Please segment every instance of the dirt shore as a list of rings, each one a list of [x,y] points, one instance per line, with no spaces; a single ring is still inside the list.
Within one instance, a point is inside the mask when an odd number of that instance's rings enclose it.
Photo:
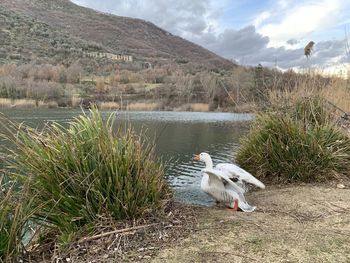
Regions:
[[[170,262],[284,262],[350,262],[350,196],[349,183],[344,183],[347,188],[343,189],[337,188],[336,184],[326,185],[307,185],[280,187],[269,187],[263,191],[253,192],[247,196],[250,202],[258,207],[257,211],[253,213],[231,212],[221,208],[213,208],[199,209],[197,215],[198,220],[196,231],[178,244],[167,249],[161,250],[150,262],[157,263]]]
[[[103,223],[103,232],[117,230],[119,234],[108,235],[102,238],[87,242],[73,244],[67,253],[61,254],[50,253],[45,257],[41,256],[28,262],[97,262],[139,262],[166,263],[232,262],[236,263],[247,262],[350,262],[350,181],[344,183],[345,189],[338,188],[336,183],[317,185],[310,185],[270,186],[265,190],[248,193],[246,196],[250,203],[258,207],[254,213],[232,212],[227,210],[223,207],[199,207],[173,203],[163,215],[136,222],[113,223],[109,224]]]

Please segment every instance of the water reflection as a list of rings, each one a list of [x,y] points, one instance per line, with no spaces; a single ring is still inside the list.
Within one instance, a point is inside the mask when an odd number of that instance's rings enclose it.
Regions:
[[[203,167],[203,163],[193,161],[194,153],[207,152],[212,156],[214,163],[231,161],[238,146],[239,138],[246,132],[248,121],[252,119],[252,115],[246,114],[218,113],[165,112],[118,112],[117,115],[119,124],[125,125],[126,121],[137,131],[144,131],[144,135],[156,141],[156,152],[166,163],[166,175],[170,183],[175,190],[175,196],[179,199],[191,203],[208,205],[212,204],[212,200],[200,190],[200,184],[201,176],[200,171]],[[9,109],[11,110],[0,110],[17,121],[25,123],[33,127],[42,128],[47,122],[56,121],[63,124],[82,113],[80,110],[57,109],[41,110],[31,110]],[[111,112],[102,112],[106,116]]]

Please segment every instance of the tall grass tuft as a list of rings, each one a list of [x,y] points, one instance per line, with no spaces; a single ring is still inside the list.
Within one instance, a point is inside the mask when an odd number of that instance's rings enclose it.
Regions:
[[[320,98],[305,98],[297,101],[295,105],[282,113],[269,112],[258,115],[251,128],[250,133],[241,140],[241,144],[236,157],[236,161],[250,172],[255,173],[258,177],[273,181],[282,182],[293,182],[300,181],[307,182],[322,181],[340,176],[350,176],[350,138],[339,128],[332,122],[332,115],[327,106]]]
[[[18,258],[19,254],[24,251],[21,249],[24,247],[23,243],[23,239],[28,230],[28,221],[32,213],[32,208],[30,199],[27,198],[27,194],[22,190],[17,188],[16,183],[4,179],[3,174],[0,178],[0,262],[15,262]]]
[[[332,125],[336,117],[336,109],[331,105],[327,101],[321,97],[317,96],[310,97],[303,97],[298,99],[293,103],[287,104],[287,110],[284,114],[290,115],[294,121],[299,123],[305,125],[305,129],[329,124]]]
[[[88,115],[83,115],[70,122],[67,128],[55,123],[40,132],[4,119],[10,131],[17,131],[14,136],[8,136],[8,140],[12,141],[17,147],[9,157],[8,164],[15,170],[15,174],[22,180],[29,182],[31,193],[35,198],[35,202],[42,205],[41,210],[35,213],[35,217],[40,222],[59,231],[62,238],[68,237],[83,226],[93,225],[95,220],[104,215],[112,216],[116,220],[127,218],[135,218],[156,210],[163,206],[168,197],[168,189],[164,177],[164,171],[162,163],[154,157],[153,146],[140,136],[135,135],[131,129],[124,131],[114,129],[116,116],[112,113],[105,122],[96,108],[93,108]]]

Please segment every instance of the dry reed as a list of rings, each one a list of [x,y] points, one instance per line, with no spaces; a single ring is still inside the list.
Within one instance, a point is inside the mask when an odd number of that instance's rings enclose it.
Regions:
[[[127,110],[132,111],[152,111],[159,110],[161,105],[158,103],[149,103],[145,102],[141,103],[142,102],[135,102],[137,103],[132,103],[128,104],[127,109]]]
[[[35,108],[36,106],[36,101],[31,99],[21,99],[13,100],[6,98],[0,98],[0,107],[3,108],[14,108],[12,107],[21,108]]]
[[[99,109],[102,110],[116,110],[120,109],[120,105],[116,102],[101,102],[99,105]]]
[[[0,98],[0,108],[58,108],[58,103],[55,101],[48,101],[46,102],[42,101],[38,101],[30,99],[18,99],[14,100],[6,98]]]
[[[198,112],[208,112],[209,110],[209,104],[203,103],[193,103],[189,105],[191,106],[190,107],[191,111]]]
[[[71,99],[71,103],[73,108],[76,108],[80,106],[82,101],[82,100],[81,98],[74,95],[73,95]]]
[[[295,88],[291,90],[278,90],[274,89],[269,92],[269,101],[272,106],[279,106],[287,104],[293,104],[298,100],[303,97],[313,97],[318,96],[330,102],[345,111],[350,113],[350,88],[346,86],[344,80],[337,79],[333,79],[329,84],[320,87],[316,85],[311,85],[307,83],[301,83]],[[312,81],[312,79],[308,81]]]
[[[37,103],[37,107],[40,108],[58,108],[58,103],[55,101],[50,101],[46,102],[40,101]]]

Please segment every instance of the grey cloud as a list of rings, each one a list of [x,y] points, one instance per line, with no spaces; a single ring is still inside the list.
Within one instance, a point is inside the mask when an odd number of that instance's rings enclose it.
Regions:
[[[346,61],[347,56],[345,50],[345,40],[335,40],[331,41],[323,41],[316,44],[313,53],[307,62],[303,48],[295,49],[292,50],[283,48],[266,48],[262,49],[254,56],[249,57],[249,61],[253,64],[259,61],[269,65],[273,64],[272,57],[276,61],[277,65],[285,69],[293,67],[302,67],[310,65],[313,66],[318,66],[322,67],[331,66],[333,62],[332,59],[335,58],[339,59],[341,61]]]
[[[267,46],[269,42],[269,38],[257,33],[254,26],[249,26],[240,30],[227,30],[218,36],[214,34],[209,34],[203,35],[201,39],[194,40],[220,55],[227,58],[237,60],[241,63],[249,65],[256,65],[260,63],[265,66],[269,67],[273,67],[276,65],[284,69],[287,69],[293,67],[304,67],[309,65],[316,66],[330,66],[332,58],[340,58],[340,62],[349,62],[349,56],[346,55],[345,48],[346,41],[344,40],[323,41],[323,42],[316,43],[312,57],[307,61],[304,55],[304,48],[292,49],[287,49],[283,47],[275,48]]]
[[[101,11],[123,16],[127,16],[139,18],[152,22],[158,26],[174,34],[182,36],[194,34],[199,36],[209,26],[206,20],[206,17],[217,16],[220,11],[219,9],[213,10],[210,7],[210,0],[191,0],[193,1],[181,0],[172,1],[164,0],[150,0],[146,1],[142,0],[106,0],[102,1],[88,0],[73,0],[74,3],[81,5],[90,7]]]
[[[315,53],[315,56],[319,57],[330,58],[340,56],[346,53],[346,41],[344,40],[340,40],[338,41],[326,41],[318,43],[317,42],[314,49]]]
[[[213,50],[222,55],[226,57],[236,57],[246,56],[255,53],[259,50],[263,48],[267,45],[269,41],[269,37],[264,37],[257,33],[254,26],[249,26],[239,30],[227,29],[221,34],[217,37],[215,42],[209,44]]]
[[[291,45],[295,45],[299,43],[299,42],[301,42],[296,39],[292,38],[293,39],[289,39],[286,43]]]
[[[249,58],[251,62],[261,61],[261,63],[267,66],[272,66],[277,65],[282,68],[298,67],[303,66],[305,61],[303,49],[299,48],[301,49],[288,50],[283,47],[279,47],[281,48],[265,48],[261,50],[260,51],[257,55]]]
[[[193,34],[202,34],[203,31],[207,28],[207,24],[206,23],[203,19],[199,19],[199,20],[191,22],[189,21],[184,25],[183,29],[185,29],[185,31],[191,32]]]

